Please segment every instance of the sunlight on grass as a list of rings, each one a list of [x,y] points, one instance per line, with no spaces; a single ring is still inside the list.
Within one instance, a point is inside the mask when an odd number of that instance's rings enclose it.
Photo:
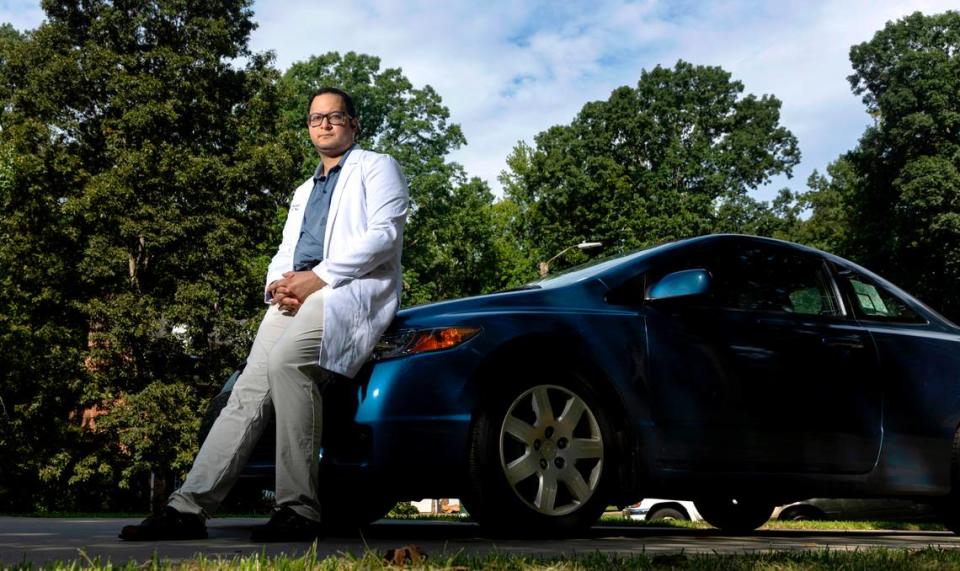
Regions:
[[[870,531],[874,530],[911,531],[946,531],[946,527],[936,522],[876,521],[820,521],[814,520],[788,521],[770,520],[759,529],[770,530],[845,531]],[[643,527],[660,527],[694,529],[713,529],[707,522],[694,522],[678,520],[656,520],[652,522],[624,519],[621,513],[609,512],[603,515],[598,525],[619,525]]]

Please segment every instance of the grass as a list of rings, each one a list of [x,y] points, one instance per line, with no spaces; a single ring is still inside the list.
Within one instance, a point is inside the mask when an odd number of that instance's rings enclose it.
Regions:
[[[388,564],[379,553],[368,552],[360,556],[346,554],[317,560],[315,546],[299,557],[258,555],[230,558],[209,558],[201,556],[194,559],[175,562],[160,559],[156,555],[149,561],[141,563],[132,562],[119,564],[86,558],[37,566],[26,562],[10,568],[18,571],[40,569],[78,571],[82,569],[145,571],[161,570],[214,571],[226,570],[257,571],[272,569],[287,571],[331,571],[397,569],[401,568],[466,570],[538,570],[561,571],[623,570],[663,570],[688,569],[724,571],[748,571],[767,570],[776,571],[813,570],[864,571],[881,570],[888,571],[960,569],[960,550],[929,548],[913,550],[879,548],[853,552],[845,551],[780,552],[731,555],[672,554],[651,556],[646,554],[625,556],[596,553],[565,557],[533,557],[497,553],[480,556],[458,554],[437,556],[401,566]]]
[[[947,531],[946,527],[940,523],[930,522],[884,521],[780,521],[774,520],[764,525],[761,529],[810,530],[818,530],[825,531],[832,530],[855,531],[878,530],[909,531]]]
[[[947,531],[941,523],[933,522],[879,521],[840,521],[818,520],[785,521],[771,520],[759,529],[777,530],[838,531],[860,531],[883,530],[906,531]],[[696,522],[673,520],[659,520],[651,522],[625,519],[619,512],[607,512],[601,518],[599,525],[619,525],[643,527],[666,527],[696,529],[711,529],[710,525],[705,522]]]

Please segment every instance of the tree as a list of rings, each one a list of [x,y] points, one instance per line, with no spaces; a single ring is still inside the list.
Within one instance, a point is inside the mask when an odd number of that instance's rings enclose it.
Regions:
[[[358,144],[367,149],[389,154],[399,161],[410,184],[411,212],[405,232],[404,255],[404,305],[413,304],[491,291],[495,287],[497,266],[490,220],[493,196],[486,184],[478,179],[468,179],[460,165],[446,161],[446,155],[466,143],[460,127],[449,122],[449,111],[442,103],[441,97],[429,85],[416,89],[398,68],[381,69],[379,58],[363,54],[330,52],[292,65],[281,80],[285,89],[284,122],[287,130],[301,141],[301,175],[305,178],[313,173],[319,159],[305,134],[304,127],[307,100],[314,91],[323,86],[335,86],[347,91],[354,98],[361,125]]]
[[[738,195],[720,202],[715,213],[715,218],[711,232],[722,233],[734,233],[767,236],[783,239],[791,239],[795,227],[801,223],[802,207],[798,196],[786,188],[780,190],[776,198],[770,203],[757,200],[746,194]]]
[[[7,66],[7,61],[10,55],[23,40],[23,35],[14,28],[8,23],[0,24],[0,74],[4,73],[3,71]],[[2,116],[7,110],[10,95],[8,86],[4,84],[0,84],[0,122],[2,122]]]
[[[46,498],[22,492],[19,506],[115,506],[114,490],[188,453],[186,440],[164,439],[144,451],[124,442],[120,429],[163,434],[157,415],[131,414],[159,384],[206,397],[239,361],[252,335],[251,318],[262,310],[261,286],[277,207],[285,202],[299,166],[295,161],[295,141],[284,133],[279,121],[281,98],[269,55],[250,53],[247,40],[254,26],[248,0],[219,0],[205,3],[153,0],[133,4],[98,0],[83,3],[44,1],[47,20],[5,55],[1,74],[10,101],[2,118],[2,143],[14,151],[14,179],[1,198],[0,233],[6,246],[0,256],[0,275],[9,294],[0,301],[0,344],[5,372],[0,390],[6,408],[0,452],[5,459],[0,489],[49,488]],[[82,430],[72,412],[96,404],[124,421],[103,422],[97,430]],[[167,413],[197,416],[194,397],[170,399],[180,407]]]
[[[844,254],[849,242],[848,235],[850,224],[847,207],[852,186],[857,182],[849,162],[841,158],[827,166],[827,175],[814,171],[807,179],[807,191],[795,196],[795,202],[793,206],[797,213],[787,225],[788,229],[782,237],[786,239],[805,244],[832,253]],[[799,215],[801,211],[809,214],[806,218],[800,219]]]
[[[887,25],[869,41],[852,47],[850,55],[854,73],[848,78],[854,93],[860,96],[876,123],[865,131],[857,147],[845,155],[844,160],[849,163],[853,182],[846,197],[845,212],[849,220],[846,253],[895,281],[953,319],[960,319],[960,294],[955,292],[960,275],[960,13],[952,11],[928,17],[918,12]]]
[[[538,265],[539,260],[529,248],[530,238],[526,233],[520,206],[512,198],[505,197],[492,206],[493,244],[497,266],[497,275],[495,289],[510,289],[535,280],[539,278]]]
[[[75,250],[73,234],[68,222],[59,213],[58,194],[37,191],[47,164],[68,163],[63,148],[43,143],[46,127],[28,119],[16,120],[15,80],[19,63],[29,55],[30,36],[24,37],[5,24],[0,37],[0,98],[0,242],[0,284],[9,293],[0,298],[0,433],[0,503],[10,509],[31,509],[35,493],[43,486],[50,496],[58,495],[41,481],[41,475],[57,472],[65,449],[70,447],[78,431],[68,423],[68,413],[75,404],[71,398],[82,390],[82,356],[84,324],[67,293],[74,277],[65,270],[66,262]],[[59,186],[69,185],[69,180],[60,180]]]
[[[122,463],[120,487],[127,490],[144,473],[158,474],[157,465],[176,474],[185,474],[192,465],[196,450],[195,441],[200,425],[200,416],[196,414],[197,406],[197,392],[195,388],[183,382],[169,384],[161,380],[149,384],[139,392],[116,403],[100,424],[107,434],[119,436],[107,443],[112,454],[124,456],[128,460]],[[154,477],[151,486],[156,489],[152,495],[152,508],[155,512],[164,506],[169,495],[174,491],[168,479]],[[80,462],[81,470],[85,464],[95,469],[96,465],[91,461],[97,455],[89,455]]]
[[[761,205],[748,200],[745,193],[780,173],[789,173],[800,157],[795,137],[779,123],[780,102],[771,96],[742,95],[743,85],[718,67],[695,66],[680,60],[672,70],[659,67],[642,73],[636,88],[620,87],[607,100],[587,103],[570,125],[557,125],[535,136],[535,147],[519,144],[507,160],[509,169],[502,178],[507,196],[519,205],[526,234],[521,238],[542,260],[581,240],[602,241],[607,247],[604,253],[619,252],[658,242],[710,232],[728,223],[738,227],[737,218],[754,219]]]
[[[487,184],[476,177],[467,179],[458,165],[450,179],[439,176],[421,178],[417,193],[420,197],[406,233],[404,248],[404,294],[403,303],[407,305],[425,303],[456,297],[493,291],[496,287],[497,258],[493,243],[493,196]]]

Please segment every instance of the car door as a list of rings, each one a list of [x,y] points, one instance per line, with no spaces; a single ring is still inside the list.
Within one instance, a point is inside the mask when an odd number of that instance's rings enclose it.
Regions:
[[[960,377],[960,338],[957,327],[891,284],[858,268],[838,266],[839,284],[851,300],[850,304],[859,322],[869,331],[877,346],[880,362],[878,380],[884,387],[884,460],[887,484],[927,492],[931,489],[942,489],[949,486],[950,464],[960,412],[960,393],[957,388]]]
[[[871,336],[844,311],[829,267],[818,255],[770,241],[726,240],[683,263],[708,269],[713,280],[708,295],[665,303],[652,302],[646,309],[650,392],[661,441],[660,460],[665,465],[739,471],[863,473],[874,466],[881,442],[881,387],[876,381],[877,357]]]

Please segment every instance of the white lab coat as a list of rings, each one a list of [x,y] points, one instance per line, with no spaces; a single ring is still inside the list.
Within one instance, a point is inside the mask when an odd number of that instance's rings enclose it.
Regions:
[[[402,284],[401,257],[403,230],[408,211],[409,191],[398,163],[390,156],[354,148],[344,163],[332,197],[324,241],[324,260],[312,270],[328,285],[312,295],[324,295],[323,337],[318,364],[323,368],[353,378],[368,358],[378,340],[392,321],[398,308]],[[300,235],[305,208],[314,183],[312,177],[297,188],[292,199],[280,246],[268,268],[266,286],[282,277],[283,272],[292,271],[294,250]],[[265,301],[269,303],[270,297],[265,288]]]

